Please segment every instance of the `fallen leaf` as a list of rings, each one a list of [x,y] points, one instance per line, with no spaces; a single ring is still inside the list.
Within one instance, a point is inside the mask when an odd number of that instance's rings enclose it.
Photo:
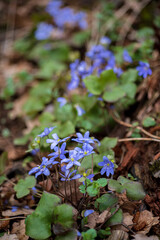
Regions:
[[[106,239],[111,240],[129,240],[129,236],[128,233],[124,232],[126,231],[120,230],[113,230],[111,236],[110,234],[109,238]]]
[[[107,210],[104,211],[99,215],[97,220],[96,223],[99,224],[100,224],[106,221],[106,219],[110,217],[111,216],[111,212]]]
[[[159,217],[153,217],[153,214],[147,210],[143,210],[145,211],[140,212],[134,216],[133,222],[135,223],[134,230],[138,232],[139,233],[146,234],[150,231],[151,227],[159,223]]]
[[[94,212],[87,217],[88,221],[88,222],[85,226],[89,228],[93,228],[94,229],[97,223],[97,220],[99,216],[99,213],[98,212]]]
[[[19,240],[16,234],[11,234],[9,235],[5,233],[2,237],[0,237],[1,240]]]
[[[25,220],[22,220],[18,222],[14,222],[13,224],[11,233],[13,234],[17,233],[16,234],[19,240],[28,240],[29,238],[29,237],[25,235]]]
[[[156,236],[151,236],[149,237],[143,234],[137,234],[135,235],[133,240],[158,240],[160,239]]]
[[[21,215],[28,215],[32,213],[34,211],[32,209],[28,209],[22,208],[24,209],[18,209],[17,211],[13,212],[11,211],[13,210],[10,210],[2,211],[2,216],[7,217],[9,217]]]
[[[127,213],[123,213],[123,223],[131,229],[133,224],[133,216],[126,212]],[[130,231],[128,229],[123,227],[122,231],[123,230],[127,232]]]

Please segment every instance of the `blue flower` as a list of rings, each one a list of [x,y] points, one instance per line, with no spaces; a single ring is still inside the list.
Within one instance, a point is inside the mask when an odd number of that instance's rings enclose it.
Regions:
[[[70,150],[72,151],[69,151],[69,158],[66,158],[61,161],[61,163],[68,163],[66,166],[66,168],[67,170],[75,165],[78,166],[82,165],[80,164],[82,163],[78,162],[79,158],[80,160],[78,152],[74,150]]]
[[[47,143],[51,143],[51,149],[52,149],[57,145],[61,143],[66,141],[66,140],[70,138],[71,137],[65,137],[67,138],[60,139],[56,133],[55,133],[53,134],[52,135],[53,139],[47,139],[46,141]]]
[[[77,109],[78,116],[83,116],[81,115],[85,114],[85,110],[80,107],[79,105],[75,105],[76,111]]]
[[[106,171],[106,175],[108,178],[110,174],[113,175],[114,173],[114,166],[113,162],[111,162],[105,155],[103,158],[103,162],[99,162],[98,165],[103,167],[101,170],[101,175],[103,175]]]
[[[110,38],[106,37],[108,36],[103,36],[100,40],[100,44],[105,45],[109,45],[111,42]]]
[[[12,206],[11,210],[12,212],[16,212],[18,209],[18,207],[16,206]]]
[[[93,151],[94,148],[89,144],[88,143],[84,143],[82,147],[82,149],[78,147],[75,148],[75,152],[76,150],[79,154],[80,158],[82,158],[96,152]]]
[[[131,63],[132,63],[132,59],[127,50],[124,50],[123,53],[123,57],[124,61]]]
[[[71,72],[71,82],[69,83],[67,88],[69,89],[67,90],[72,90],[78,87],[80,80],[80,79],[77,74],[76,72]]]
[[[60,0],[53,0],[55,1],[50,1],[47,6],[46,8],[46,12],[47,12],[52,16],[54,16],[52,17],[56,16],[62,4],[62,1]]]
[[[54,29],[52,25],[50,24],[44,23],[46,22],[41,22],[42,23],[38,24],[38,27],[35,33],[35,38],[38,40],[44,40],[50,37],[51,33],[53,30]]]
[[[60,157],[60,159],[62,159],[66,158],[65,155],[68,151],[69,150],[65,150],[66,146],[66,142],[65,142],[60,146],[62,147],[54,147],[54,151],[56,151],[52,153],[47,156],[52,156],[54,157],[49,160],[51,160],[56,159],[54,158]]]
[[[139,66],[136,67],[137,72],[138,70],[138,74],[139,76],[143,76],[143,78],[146,78],[147,76],[152,74],[152,71],[149,64],[141,61],[139,62]]]
[[[48,160],[48,158],[44,157],[42,157],[42,161],[41,165],[39,165],[36,167],[35,167],[29,171],[29,175],[34,174],[32,173],[36,173],[35,175],[36,179],[39,175],[44,174],[45,176],[49,176],[50,174],[50,172],[48,168],[51,168],[52,164],[53,164],[52,161]]]
[[[100,144],[99,140],[98,140],[93,137],[89,137],[89,133],[90,134],[88,130],[84,135],[84,138],[83,135],[80,133],[76,133],[76,134],[78,138],[73,138],[72,140],[77,142],[80,143],[85,143],[94,144],[94,142],[98,142]]]
[[[41,138],[49,135],[50,133],[51,132],[52,132],[54,128],[57,128],[55,127],[51,127],[49,128],[45,128],[43,132],[42,133],[38,135],[38,137],[42,137]]]
[[[70,172],[70,170],[66,169],[66,166],[64,166],[60,169],[64,172],[64,174],[60,173],[61,177],[62,175],[61,181],[68,181],[75,180],[81,177],[80,174],[76,174],[77,170],[74,170]]]
[[[57,102],[61,103],[60,104],[60,107],[63,107],[67,102],[67,100],[63,97],[59,97],[58,99],[57,97]]]
[[[86,210],[84,213],[84,217],[86,217],[93,213],[95,211],[91,209],[90,210]]]
[[[41,150],[38,148],[34,148],[36,149],[32,149],[32,151],[30,153],[34,156]]]

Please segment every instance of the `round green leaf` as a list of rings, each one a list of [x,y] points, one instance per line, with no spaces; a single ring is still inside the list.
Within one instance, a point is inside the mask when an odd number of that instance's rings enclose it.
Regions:
[[[121,98],[125,96],[125,92],[121,87],[115,86],[116,87],[112,88],[113,89],[109,91],[105,91],[105,93],[103,95],[103,99],[108,102],[115,102],[119,100]]]
[[[157,125],[156,124],[156,120],[155,122],[154,118],[150,117],[146,117],[143,121],[142,123],[144,127],[149,127]]]

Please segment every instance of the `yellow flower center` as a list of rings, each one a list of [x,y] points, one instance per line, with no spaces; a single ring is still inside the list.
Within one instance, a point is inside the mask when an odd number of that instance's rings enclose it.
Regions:
[[[59,142],[61,140],[59,139],[56,141]]]
[[[108,164],[107,162],[107,166],[110,166],[109,162]]]
[[[112,160],[110,160],[113,164],[115,162],[113,158]]]
[[[85,173],[83,173],[83,176],[86,177],[88,175]]]
[[[84,153],[86,156],[87,152],[87,151],[85,151]]]
[[[74,158],[72,156],[71,161],[74,161]]]
[[[45,164],[43,167],[44,168],[46,168]]]

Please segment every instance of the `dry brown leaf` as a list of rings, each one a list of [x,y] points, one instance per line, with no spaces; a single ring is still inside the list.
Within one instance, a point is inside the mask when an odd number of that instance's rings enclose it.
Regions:
[[[133,221],[136,225],[134,226],[134,230],[138,232],[139,233],[146,234],[150,231],[151,227],[159,223],[159,217],[153,217],[153,214],[147,210],[145,210],[141,212],[140,211],[139,215],[135,220],[135,217]]]
[[[4,236],[0,237],[0,240],[19,240],[19,239],[16,234],[11,234],[9,235],[5,233]]]
[[[131,229],[133,224],[133,220],[132,222],[133,218],[133,216],[126,212],[127,213],[123,213],[123,223]],[[122,230],[126,231],[126,232],[130,231],[128,229],[122,226]]]
[[[106,221],[107,218],[111,216],[111,212],[107,210],[104,211],[99,215],[97,220],[96,223],[99,224],[100,224]]]
[[[18,222],[14,222],[13,224],[11,233],[14,234],[16,234],[19,240],[28,240],[29,238],[29,237],[25,235],[25,220],[22,220]]]
[[[126,231],[120,230],[113,230],[111,235],[109,236],[108,240],[129,240],[129,236],[128,233],[124,232]]]
[[[97,220],[99,216],[99,213],[98,212],[94,212],[87,217],[88,221],[87,225],[85,225],[86,227],[93,228],[94,229],[97,223]]]
[[[0,230],[3,230],[8,227],[8,226],[10,222],[10,220],[1,220],[0,223]]]
[[[137,234],[135,235],[133,240],[158,240],[160,239],[156,236],[151,236],[149,237],[143,234]]]
[[[9,217],[21,215],[28,215],[32,213],[34,211],[32,209],[28,209],[22,208],[24,209],[18,209],[17,211],[13,212],[10,210],[2,211],[2,216],[7,217]]]

